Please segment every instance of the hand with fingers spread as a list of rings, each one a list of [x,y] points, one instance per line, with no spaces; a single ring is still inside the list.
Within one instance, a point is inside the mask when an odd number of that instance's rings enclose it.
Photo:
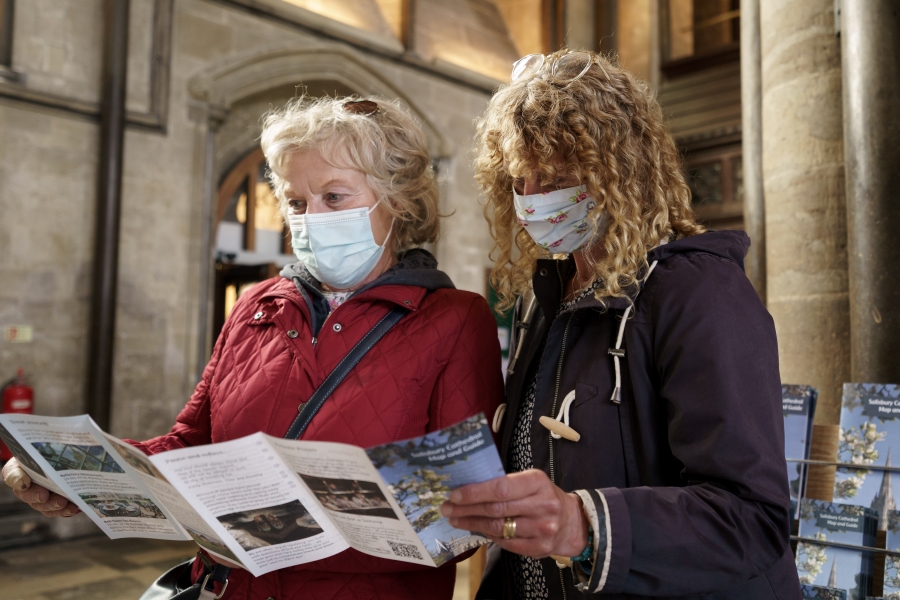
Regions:
[[[543,471],[533,469],[497,478],[483,483],[469,485],[454,490],[440,509],[454,527],[481,533],[506,550],[518,554],[539,558],[551,555],[578,556],[587,546],[589,524],[583,512],[580,498],[575,494],[565,492],[554,484]]]
[[[32,483],[30,478],[16,459],[12,458],[4,466],[2,470],[3,481],[13,489],[13,493],[21,500],[45,516],[52,517],[70,517],[81,511],[65,497],[52,492],[41,486]]]

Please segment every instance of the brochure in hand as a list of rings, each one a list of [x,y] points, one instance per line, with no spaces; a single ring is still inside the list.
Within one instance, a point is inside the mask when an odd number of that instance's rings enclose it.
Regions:
[[[192,540],[213,554],[242,565],[255,576],[328,557],[351,547],[370,555],[435,567],[489,540],[477,534],[453,528],[438,509],[454,488],[503,476],[503,468],[483,413],[426,436],[367,449],[340,443],[286,440],[260,433],[227,442],[173,450],[150,456],[101,430],[88,416],[58,417],[0,414],[0,436],[35,482],[69,498],[111,538],[136,537],[175,540]]]

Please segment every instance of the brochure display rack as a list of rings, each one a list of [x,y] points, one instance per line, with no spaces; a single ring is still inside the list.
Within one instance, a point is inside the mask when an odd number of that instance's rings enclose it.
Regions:
[[[802,415],[807,415],[811,427],[815,403],[814,390],[809,413],[804,413],[803,386],[783,386],[786,454],[794,515],[798,519],[796,561],[805,599],[838,598],[900,600],[900,512],[895,501],[900,490],[895,488],[900,478],[900,388],[897,384],[847,383],[843,386],[841,413],[836,456],[826,463],[796,458],[801,451]],[[836,471],[831,502],[806,499],[806,479],[810,463],[834,465]]]

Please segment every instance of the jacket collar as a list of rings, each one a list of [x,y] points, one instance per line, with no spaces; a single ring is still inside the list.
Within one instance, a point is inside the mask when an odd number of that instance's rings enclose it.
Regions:
[[[428,291],[445,288],[456,289],[449,276],[437,269],[437,260],[426,250],[416,248],[402,253],[398,262],[375,280],[365,285],[352,294],[351,298],[362,298],[388,301],[415,310]],[[281,276],[292,281],[300,293],[309,300],[317,313],[320,305],[326,304],[319,281],[315,279],[301,262],[285,266],[281,272]],[[420,288],[411,291],[409,287]],[[327,315],[327,305],[324,309]]]
[[[657,260],[661,263],[676,256],[695,253],[704,253],[733,262],[743,270],[743,260],[750,245],[749,237],[743,231],[709,231],[702,234],[682,238],[659,246],[650,250],[647,257],[648,265]],[[545,314],[550,318],[557,313],[566,280],[573,275],[575,268],[574,259],[570,254],[565,260],[539,259],[533,279],[535,295]],[[624,310],[635,301],[643,287],[642,283],[626,289],[626,296],[606,299],[606,308],[617,310]],[[590,294],[578,302],[573,309],[590,308],[605,308]],[[638,279],[643,280],[643,273]]]
[[[574,258],[570,255],[564,259],[538,259],[533,279],[533,289],[544,314],[551,319],[556,315],[561,302],[566,281],[574,275],[576,268]],[[571,310],[586,308],[625,310],[637,296],[640,290],[636,285],[626,291],[627,297],[606,298],[605,307],[591,294],[579,300]]]

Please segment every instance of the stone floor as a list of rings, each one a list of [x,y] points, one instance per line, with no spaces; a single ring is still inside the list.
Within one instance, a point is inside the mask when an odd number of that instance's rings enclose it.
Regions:
[[[5,600],[114,600],[137,599],[152,581],[168,568],[193,556],[196,551],[192,543],[137,539],[110,540],[105,537],[92,537],[75,541],[39,545],[0,552],[0,596]]]
[[[193,543],[137,539],[110,540],[105,537],[92,537],[74,541],[38,545],[8,550],[0,551],[0,599],[5,600],[136,600],[152,581],[168,568],[193,556],[197,550]],[[468,565],[464,562],[458,572],[455,600],[469,600]]]

